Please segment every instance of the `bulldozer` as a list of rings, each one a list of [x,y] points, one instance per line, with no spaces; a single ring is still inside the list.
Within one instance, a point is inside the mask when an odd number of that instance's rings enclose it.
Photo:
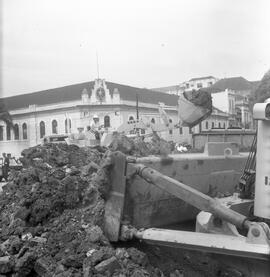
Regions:
[[[254,104],[253,115],[258,125],[256,137],[256,153],[251,155],[256,158],[255,169],[254,199],[240,198],[237,191],[230,196],[219,198],[212,197],[204,191],[203,187],[191,185],[192,181],[186,183],[180,179],[185,179],[179,172],[185,170],[191,170],[194,178],[207,162],[213,162],[210,166],[212,171],[216,170],[216,179],[212,176],[211,182],[220,182],[219,190],[224,188],[226,178],[222,177],[218,167],[226,164],[233,167],[227,169],[227,178],[233,174],[232,168],[238,164],[250,163],[250,159],[246,155],[243,159],[233,155],[234,150],[232,145],[210,144],[205,148],[210,156],[205,153],[204,160],[200,154],[184,161],[186,168],[176,157],[158,158],[139,158],[129,157],[119,152],[113,152],[109,158],[111,165],[110,177],[111,183],[111,190],[106,202],[104,227],[107,237],[113,242],[135,239],[149,244],[198,251],[202,253],[209,253],[229,265],[237,268],[244,274],[241,276],[270,276],[270,230],[269,226],[270,212],[270,169],[269,165],[270,149],[269,141],[270,133],[270,99],[262,103]],[[173,221],[189,219],[196,216],[196,227],[194,232],[166,228],[162,227]],[[166,204],[159,202],[158,207],[153,208],[155,199],[161,195],[168,195],[173,196]],[[164,174],[159,167],[153,168],[156,163],[167,168],[168,175]],[[222,148],[223,157],[210,155],[218,149]],[[208,172],[207,182],[209,182],[212,173]],[[202,171],[198,178],[193,180],[201,181]],[[144,205],[137,199],[144,199]],[[173,199],[181,201],[181,205]]]

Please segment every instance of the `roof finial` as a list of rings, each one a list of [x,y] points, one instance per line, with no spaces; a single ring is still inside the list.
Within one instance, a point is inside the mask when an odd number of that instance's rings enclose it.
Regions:
[[[97,76],[99,80],[99,64],[98,57],[98,53],[96,50],[96,55],[97,69]]]

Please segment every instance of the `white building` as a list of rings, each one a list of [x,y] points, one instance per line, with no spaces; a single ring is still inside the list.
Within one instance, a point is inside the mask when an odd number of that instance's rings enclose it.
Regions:
[[[213,93],[212,96],[213,105],[222,111],[227,113],[230,114],[235,115],[236,111],[235,110],[236,96],[235,92],[228,89],[225,89],[227,90],[221,92]]]
[[[183,82],[178,85],[167,86],[165,87],[153,88],[152,90],[166,93],[170,94],[174,94],[179,95],[179,94],[185,92],[183,91],[188,91],[197,90],[201,88],[207,88],[211,86],[217,82],[219,80],[218,79],[212,76],[207,76],[205,77],[193,78],[188,81]]]
[[[212,86],[207,89],[211,94],[212,96],[213,105],[222,111],[230,115],[230,126],[237,126],[245,128],[252,128],[253,126],[252,112],[249,106],[249,96],[250,96],[254,86],[253,82],[248,81],[242,77],[234,77],[222,79],[218,81]]]
[[[180,85],[181,88],[186,91],[197,90],[202,88],[206,88],[211,86],[217,82],[218,80],[218,79],[212,76],[207,76],[205,77],[193,78],[188,81],[184,82],[181,84]]]
[[[154,88],[151,90],[161,92],[169,94],[179,95],[179,92],[182,91],[181,86],[179,85],[174,85],[170,86],[156,88]]]
[[[63,134],[71,132],[77,132],[77,126],[82,124],[87,127],[95,114],[99,116],[101,122],[107,129],[112,131],[117,129],[121,124],[137,117],[136,103],[138,98],[139,108],[139,117],[147,121],[151,121],[157,123],[161,122],[158,110],[158,104],[163,103],[167,106],[171,106],[166,111],[174,124],[178,124],[178,117],[177,106],[178,96],[128,86],[109,82],[107,82],[103,79],[97,79],[93,81],[21,95],[14,96],[1,99],[6,105],[13,119],[14,129],[10,129],[5,123],[0,121],[0,147],[2,152],[10,153],[17,157],[23,149],[36,145],[41,143],[42,139],[45,135],[58,134]],[[188,127],[166,131],[160,135],[168,141],[183,142],[191,142],[191,135]]]

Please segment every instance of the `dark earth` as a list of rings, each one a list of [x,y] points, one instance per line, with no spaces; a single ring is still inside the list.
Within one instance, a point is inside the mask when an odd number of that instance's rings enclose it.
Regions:
[[[74,145],[58,144],[48,144],[34,147],[24,150],[22,154],[23,169],[19,171],[10,171],[8,184],[4,186],[0,199],[0,276],[24,277],[29,276],[55,277],[126,276],[138,277],[149,276],[157,277],[166,276],[172,277],[187,276],[244,276],[240,271],[225,266],[221,263],[202,253],[182,250],[172,250],[168,248],[147,245],[141,242],[135,241],[111,244],[103,233],[103,226],[104,204],[110,188],[108,177],[110,166],[108,157],[111,151],[120,150],[127,154],[134,155],[146,155],[150,153],[159,154],[169,151],[170,145],[166,143],[159,147],[163,143],[155,137],[151,146],[139,139],[132,142],[128,138],[117,137],[110,150],[101,147],[91,148],[80,148]]]

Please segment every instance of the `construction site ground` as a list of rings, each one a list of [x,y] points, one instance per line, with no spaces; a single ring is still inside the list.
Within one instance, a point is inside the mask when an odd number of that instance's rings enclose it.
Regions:
[[[0,276],[22,277],[27,276],[83,277],[98,276],[130,276],[134,277],[153,276],[167,276],[171,277],[188,276],[196,277],[203,276],[244,276],[237,268],[229,267],[213,257],[204,253],[149,245],[142,242],[133,240],[128,242],[110,243],[103,232],[103,225],[104,205],[110,189],[108,174],[111,166],[108,157],[111,151],[102,147],[90,148],[80,148],[74,145],[58,144],[45,144],[47,145],[33,147],[23,151],[23,169],[19,171],[11,171],[8,182],[3,187],[0,196]],[[181,226],[185,229],[193,229],[194,222],[188,223]],[[120,150],[117,142],[111,150]],[[158,148],[167,152],[168,145]],[[122,152],[126,151],[127,145],[122,146]],[[129,152],[136,151],[130,146]]]

